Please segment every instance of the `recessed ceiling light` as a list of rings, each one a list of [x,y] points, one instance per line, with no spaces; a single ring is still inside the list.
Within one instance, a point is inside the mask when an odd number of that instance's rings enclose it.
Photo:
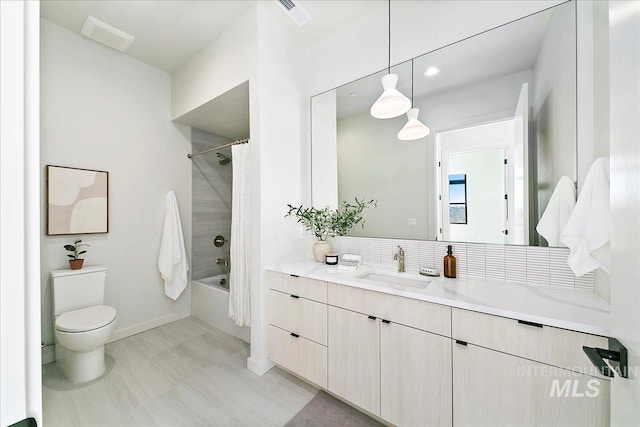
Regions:
[[[424,72],[425,76],[430,77],[437,75],[440,71],[439,68],[435,67],[430,67]]]
[[[349,93],[350,98],[351,97],[353,97],[357,96],[357,93],[353,92],[351,93]]]

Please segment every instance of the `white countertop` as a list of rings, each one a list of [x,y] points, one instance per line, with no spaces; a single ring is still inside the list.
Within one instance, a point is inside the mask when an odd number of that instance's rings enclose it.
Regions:
[[[401,278],[420,280],[433,279],[425,288],[418,288],[388,284],[357,277],[373,271],[394,275],[392,271],[383,267],[362,265],[355,271],[340,271],[335,267],[307,260],[284,262],[267,270],[341,284],[470,310],[598,335],[610,336],[610,305],[595,293],[537,287],[532,287],[500,281],[479,279],[450,279],[442,277],[429,278],[408,272],[397,274]]]

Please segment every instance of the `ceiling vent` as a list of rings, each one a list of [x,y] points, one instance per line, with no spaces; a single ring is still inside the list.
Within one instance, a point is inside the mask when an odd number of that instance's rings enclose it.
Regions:
[[[311,15],[300,5],[296,2],[292,0],[274,0],[285,12],[298,26],[302,26],[307,23],[312,19]]]
[[[91,39],[110,47],[119,51],[124,52],[128,49],[135,39],[134,37],[97,19],[91,16],[88,16],[81,30],[81,34]]]

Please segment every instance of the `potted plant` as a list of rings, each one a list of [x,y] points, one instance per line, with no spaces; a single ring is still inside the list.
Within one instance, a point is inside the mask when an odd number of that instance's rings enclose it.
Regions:
[[[314,234],[317,239],[313,249],[315,260],[319,262],[324,261],[324,256],[331,251],[331,247],[327,240],[328,237],[339,236],[343,236],[360,223],[364,228],[364,222],[362,214],[364,209],[371,206],[375,207],[377,202],[373,199],[369,201],[359,200],[355,198],[355,203],[350,203],[343,200],[338,209],[334,210],[327,207],[320,209],[313,207],[296,206],[288,205],[289,210],[284,217],[296,217],[298,222],[305,226],[306,230]]]
[[[70,268],[73,270],[81,269],[83,264],[84,259],[78,257],[88,251],[84,250],[79,249],[84,246],[89,247],[90,245],[82,243],[81,244],[82,240],[78,240],[71,244],[67,244],[63,247],[68,251],[73,253],[71,254],[67,254],[68,257],[72,259],[69,260]]]

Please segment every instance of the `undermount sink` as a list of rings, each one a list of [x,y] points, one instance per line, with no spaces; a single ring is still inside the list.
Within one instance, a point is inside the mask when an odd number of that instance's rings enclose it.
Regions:
[[[401,277],[402,273],[393,273],[371,272],[358,277],[360,278],[382,283],[386,285],[392,285],[415,288],[425,288],[433,279],[429,277]]]

